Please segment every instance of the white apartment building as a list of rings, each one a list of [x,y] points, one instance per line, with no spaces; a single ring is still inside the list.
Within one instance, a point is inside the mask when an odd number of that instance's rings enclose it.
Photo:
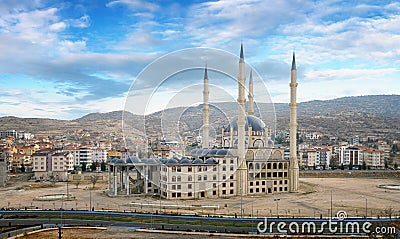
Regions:
[[[107,150],[103,148],[93,148],[92,157],[92,161],[95,162],[99,163],[104,162],[108,161],[107,160]]]

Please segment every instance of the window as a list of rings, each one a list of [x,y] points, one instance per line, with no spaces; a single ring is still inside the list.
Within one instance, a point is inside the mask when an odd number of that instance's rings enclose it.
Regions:
[[[181,185],[177,185],[177,189],[180,190],[181,189]]]
[[[251,186],[253,186],[253,182],[251,180],[250,185]]]
[[[232,182],[230,182],[230,187],[233,187],[234,185],[234,183]]]
[[[205,182],[207,179],[207,175],[206,176],[205,174],[203,178]]]
[[[213,171],[217,171],[217,169],[215,165],[213,168]]]
[[[227,175],[223,174],[222,179],[225,180],[226,180],[226,176]]]
[[[198,181],[201,181],[202,177],[201,175],[198,175]]]
[[[226,171],[226,167],[225,164],[222,168],[222,171]]]
[[[217,176],[215,175],[213,175],[213,180],[217,180]]]
[[[172,182],[176,182],[176,176],[173,176],[172,178]]]
[[[176,190],[176,185],[172,185],[172,190]]]
[[[226,159],[224,159],[223,162],[223,164],[226,164]]]
[[[217,193],[214,189],[213,194],[213,195],[217,195]]]
[[[216,188],[217,186],[217,184],[215,183],[213,183],[213,188]]]
[[[204,166],[203,170],[206,171],[207,171],[207,166]]]
[[[192,181],[192,176],[190,174],[188,177],[188,181]]]
[[[230,179],[234,179],[234,174],[231,174],[230,177]]]
[[[192,189],[192,184],[188,184],[188,189]]]
[[[234,190],[230,190],[230,194],[234,194]]]
[[[233,164],[234,162],[234,160],[232,158],[230,161],[230,164]]]
[[[192,192],[188,192],[188,197],[192,197]]]
[[[172,193],[172,197],[176,197],[176,193]]]
[[[234,166],[232,164],[230,167],[230,171],[233,171],[234,170]]]
[[[178,182],[181,182],[181,176],[178,176],[177,179]]]
[[[181,172],[181,167],[179,167],[181,166],[177,167],[177,172]]]
[[[222,190],[222,194],[225,195],[226,195],[226,190]]]
[[[176,167],[174,165],[172,168],[172,172],[176,172]]]
[[[192,166],[188,167],[188,172],[192,172],[192,167],[190,167]]]
[[[202,167],[200,165],[198,168],[198,172],[201,172],[202,171]]]
[[[226,187],[226,183],[222,183],[222,187]]]

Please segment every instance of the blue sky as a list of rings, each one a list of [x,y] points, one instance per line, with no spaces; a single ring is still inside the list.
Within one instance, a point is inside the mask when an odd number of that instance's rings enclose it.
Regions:
[[[346,96],[377,94],[400,94],[400,3],[396,1],[325,1],[297,0],[266,1],[262,0],[214,1],[168,1],[114,0],[104,1],[79,0],[75,1],[29,0],[24,1],[4,0],[0,2],[0,116],[11,115],[23,117],[43,117],[63,119],[73,119],[91,112],[105,112],[123,109],[126,95],[133,81],[145,66],[164,54],[190,47],[211,47],[238,54],[241,40],[244,44],[246,61],[254,67],[263,79],[274,102],[288,102],[290,65],[292,50],[296,50],[299,83],[298,96],[299,101],[331,99]]]

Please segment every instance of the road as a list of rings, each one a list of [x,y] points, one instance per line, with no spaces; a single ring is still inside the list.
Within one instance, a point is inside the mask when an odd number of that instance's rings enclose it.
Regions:
[[[239,233],[244,234],[257,233],[257,225],[261,223],[259,228],[270,234],[291,234],[290,230],[297,227],[300,234],[344,234],[348,235],[357,234],[367,234],[362,230],[366,223],[371,223],[370,231],[373,231],[375,227],[385,225],[387,226],[395,223],[399,224],[400,219],[386,218],[368,218],[367,220],[363,218],[346,218],[345,220],[333,219],[295,218],[268,218],[267,221],[263,218],[231,218],[188,216],[177,216],[165,214],[146,214],[127,212],[80,211],[66,210],[61,211],[55,210],[0,210],[0,214],[4,214],[4,218],[0,220],[0,227],[21,226],[42,226],[51,225],[56,226],[60,225],[69,226],[93,226],[116,227],[126,227],[135,228],[186,231],[218,232],[227,233]],[[328,224],[332,223],[336,230],[332,231],[332,226],[328,228]],[[358,230],[349,230],[357,224]],[[289,225],[293,225],[292,229]]]

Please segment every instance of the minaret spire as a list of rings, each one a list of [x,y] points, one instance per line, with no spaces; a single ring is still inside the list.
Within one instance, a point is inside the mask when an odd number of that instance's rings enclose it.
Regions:
[[[209,122],[209,105],[208,101],[209,99],[209,95],[208,74],[207,65],[205,65],[204,75],[203,86],[204,87],[203,92],[203,118],[202,137],[202,148],[206,149],[209,148],[209,127],[210,129]]]
[[[244,62],[243,46],[243,43],[241,43],[240,56],[240,61],[238,62]]]
[[[291,70],[297,70],[296,67],[295,56],[295,52],[293,51],[292,66]]]
[[[238,143],[237,146],[238,165],[237,174],[237,178],[238,182],[237,185],[237,189],[238,195],[247,195],[247,175],[248,175],[245,157],[246,152],[245,145],[245,104],[246,100],[245,95],[245,83],[246,79],[245,72],[245,66],[243,50],[243,44],[241,44],[239,65],[238,86],[238,100],[237,98],[238,105],[237,136]]]
[[[299,188],[299,169],[297,155],[297,98],[296,100],[298,82],[297,84],[297,72],[295,60],[295,53],[293,52],[292,66],[291,71],[290,94],[290,124],[289,122],[290,130],[290,154],[289,161],[290,159],[289,174],[290,184],[289,188],[290,192],[298,192]]]
[[[254,97],[253,88],[253,84],[252,69],[250,70],[249,85],[249,92],[248,97],[249,101],[248,106],[248,110],[247,114],[250,115],[254,115]]]

